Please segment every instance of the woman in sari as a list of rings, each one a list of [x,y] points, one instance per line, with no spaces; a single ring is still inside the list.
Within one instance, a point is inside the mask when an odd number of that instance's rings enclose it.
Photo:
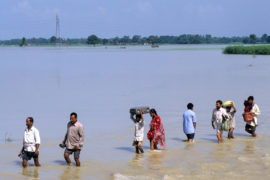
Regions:
[[[150,111],[150,115],[152,118],[152,120],[150,124],[150,129],[147,135],[148,138],[150,142],[150,149],[152,150],[156,150],[157,148],[158,150],[157,145],[159,145],[164,149],[166,149],[165,138],[165,133],[161,119],[157,114],[156,110],[155,109],[151,109]]]

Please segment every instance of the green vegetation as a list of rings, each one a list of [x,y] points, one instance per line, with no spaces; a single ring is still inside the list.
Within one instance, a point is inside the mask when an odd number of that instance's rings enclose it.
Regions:
[[[57,43],[57,39],[56,36],[52,36],[50,39],[50,43],[54,44]]]
[[[147,38],[147,43],[152,44],[152,48],[153,46],[156,47],[155,43],[156,44],[160,43],[160,38],[158,36],[154,36],[152,35]]]
[[[225,54],[243,54],[260,55],[270,55],[270,45],[262,45],[260,46],[230,46],[225,48],[224,51]]]
[[[26,39],[27,38],[23,37],[19,45],[21,47],[25,46],[26,44]]]
[[[90,45],[94,45],[95,47],[95,45],[100,43],[100,39],[95,35],[92,35],[88,37],[87,40],[87,44]]]
[[[61,43],[63,45],[123,45],[145,45],[150,44],[148,45],[170,44],[265,44],[270,43],[270,35],[264,34],[260,37],[257,37],[254,33],[248,36],[240,37],[214,37],[210,35],[202,35],[194,34],[196,35],[188,34],[184,34],[177,36],[161,36],[151,35],[147,37],[143,37],[139,35],[135,35],[131,37],[127,36],[110,38],[101,38],[95,35],[92,35],[87,38],[57,38],[55,35],[47,39],[45,38],[32,38],[26,39],[22,44],[22,39],[0,40],[0,45],[21,45],[21,44],[30,46],[35,45],[33,46],[44,45],[56,45]],[[26,40],[28,44],[25,44]]]

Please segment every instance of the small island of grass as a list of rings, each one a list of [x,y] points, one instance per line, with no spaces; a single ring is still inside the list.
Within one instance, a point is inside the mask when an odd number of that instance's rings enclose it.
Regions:
[[[257,46],[229,46],[224,49],[224,54],[242,54],[259,55],[270,55],[270,46],[268,45],[259,45]]]

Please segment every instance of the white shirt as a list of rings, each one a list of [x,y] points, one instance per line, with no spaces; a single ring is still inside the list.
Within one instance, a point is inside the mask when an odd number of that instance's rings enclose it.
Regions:
[[[36,148],[36,144],[40,144],[40,137],[38,129],[36,129],[33,125],[29,131],[27,127],[24,132],[24,136],[23,143],[24,151],[33,152],[35,152]]]
[[[223,119],[222,115],[223,117],[224,115],[227,116],[226,111],[224,108],[220,108],[218,111],[216,108],[213,110],[212,117],[212,122],[215,122],[217,124],[221,124]]]
[[[130,118],[132,119],[135,124],[135,132],[134,136],[135,134],[135,139],[133,140],[138,141],[143,141],[144,133],[144,121],[143,117],[138,123],[136,120],[133,116],[133,114],[131,114]]]
[[[143,141],[144,133],[144,124],[143,120],[139,120],[141,121],[135,123],[135,141]]]
[[[251,125],[252,126],[256,126],[256,125],[258,122],[257,116],[261,114],[260,110],[257,104],[254,104],[251,110],[252,113],[254,113],[253,118],[255,119],[252,121],[247,122],[247,124]]]

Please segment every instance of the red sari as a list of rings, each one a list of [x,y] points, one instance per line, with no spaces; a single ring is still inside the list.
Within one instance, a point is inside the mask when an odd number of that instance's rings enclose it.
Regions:
[[[157,145],[159,144],[163,149],[166,149],[165,138],[165,133],[162,122],[159,116],[157,116],[153,119],[152,120],[150,124],[150,129],[147,135],[147,137],[149,140],[153,140],[153,143]]]

